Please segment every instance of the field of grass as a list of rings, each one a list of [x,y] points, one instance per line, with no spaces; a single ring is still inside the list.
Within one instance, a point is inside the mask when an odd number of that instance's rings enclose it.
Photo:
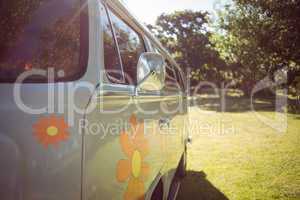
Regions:
[[[273,199],[296,200],[300,200],[300,116],[288,114],[287,121],[288,126],[286,132],[281,133],[262,122],[254,113],[246,111],[242,112],[226,112],[222,113],[213,111],[205,111],[197,107],[191,107],[190,116],[191,124],[189,128],[193,138],[193,142],[188,148],[188,173],[182,184],[179,192],[178,199],[188,199],[223,200],[227,199],[234,200],[269,200]],[[265,111],[261,111],[257,113],[269,118],[274,117],[275,112]]]

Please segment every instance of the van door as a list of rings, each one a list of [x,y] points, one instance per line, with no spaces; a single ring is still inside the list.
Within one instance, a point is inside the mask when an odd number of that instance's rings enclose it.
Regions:
[[[184,88],[184,82],[182,79],[182,73],[178,67],[173,62],[165,52],[153,42],[149,39],[147,40],[152,43],[149,46],[153,52],[159,53],[165,57],[166,65],[166,75],[165,86],[160,92],[160,106],[159,123],[160,131],[163,136],[165,143],[165,154],[167,158],[166,164],[164,168],[165,173],[174,172],[177,168],[183,152],[184,154],[187,135],[187,133],[185,125],[187,121],[187,99],[185,95]]]
[[[166,78],[164,86],[160,91],[156,91],[156,96],[155,96],[156,102],[155,109],[159,111],[156,115],[158,120],[159,132],[160,135],[164,144],[164,153],[166,157],[166,161],[161,172],[164,174],[163,179],[164,191],[170,191],[172,183],[174,179],[175,173],[179,165],[182,155],[184,155],[183,160],[185,160],[185,144],[186,138],[185,129],[185,125],[187,113],[186,106],[186,99],[184,96],[183,81],[180,81],[182,76],[178,76],[178,78],[174,70],[176,66],[177,67],[167,53],[161,48],[157,46],[161,46],[152,40],[153,42],[147,45],[152,51],[161,54],[165,59]],[[153,92],[143,91],[139,93],[139,98],[150,98],[146,96],[154,95]],[[180,71],[177,71],[179,75],[181,75]],[[152,41],[147,39],[148,43]],[[146,106],[150,106],[147,103]]]
[[[181,87],[177,80],[176,74],[174,70],[174,67],[166,57],[166,77],[165,86],[162,92],[162,97],[161,108],[163,112],[162,117],[163,115],[163,123],[167,123],[167,128],[168,126],[167,132],[165,137],[166,143],[166,147],[167,151],[166,154],[167,158],[167,163],[166,170],[169,172],[175,172],[178,166],[181,157],[184,152],[185,146],[185,118],[186,114],[184,111],[183,92]],[[166,124],[162,124],[159,126],[166,126]]]
[[[165,162],[164,150],[159,137],[157,124],[158,120],[144,112],[137,104],[137,99],[135,91],[137,65],[139,57],[142,53],[146,51],[140,31],[136,30],[131,23],[123,19],[123,14],[114,10],[113,5],[105,6],[100,3],[99,7],[101,18],[101,42],[100,49],[101,55],[98,55],[102,61],[101,67],[103,68],[103,79],[94,94],[90,104],[91,107],[96,104],[97,109],[87,114],[84,123],[85,134],[84,137],[84,199],[143,199],[153,182],[159,174],[160,170]],[[150,109],[158,105],[151,103],[151,98],[145,97],[145,101]]]

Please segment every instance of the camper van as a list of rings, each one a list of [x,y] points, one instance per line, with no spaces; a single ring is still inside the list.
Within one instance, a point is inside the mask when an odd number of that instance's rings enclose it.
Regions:
[[[117,0],[0,0],[0,7],[0,125],[0,200],[112,200],[175,199],[186,169],[186,150],[188,130],[186,81],[179,67],[170,55],[148,29],[133,16],[122,2]]]

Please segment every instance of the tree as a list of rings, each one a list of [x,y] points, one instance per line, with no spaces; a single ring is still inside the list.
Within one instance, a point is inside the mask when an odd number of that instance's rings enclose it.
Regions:
[[[164,46],[168,48],[171,53],[179,64],[185,73],[189,67],[191,70],[191,74],[186,75],[191,77],[191,82],[192,86],[196,86],[201,81],[211,81],[220,86],[223,81],[230,80],[232,79],[232,74],[225,61],[221,59],[219,53],[213,47],[213,45],[210,41],[211,32],[208,30],[209,20],[209,16],[207,12],[202,12],[200,11],[196,12],[188,10],[183,11],[177,11],[171,14],[163,14],[159,16],[154,26],[150,25],[148,26],[160,40]]]
[[[274,72],[278,70],[284,70],[288,72],[289,76],[288,85],[296,85],[295,78],[300,71],[300,2],[292,0],[283,1],[277,0],[234,0],[233,6],[226,6],[224,10],[220,14],[220,18],[218,22],[219,32],[214,36],[217,49],[223,57],[228,58],[228,63],[234,63],[240,66],[238,71],[243,75],[243,84],[251,82],[256,82],[266,76],[274,78]]]

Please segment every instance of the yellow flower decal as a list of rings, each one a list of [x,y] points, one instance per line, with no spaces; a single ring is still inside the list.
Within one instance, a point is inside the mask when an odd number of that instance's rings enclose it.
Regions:
[[[150,169],[149,165],[145,161],[144,163],[144,158],[148,155],[149,149],[149,145],[147,140],[144,135],[144,123],[138,123],[137,118],[133,115],[130,119],[131,130],[130,134],[124,131],[120,135],[120,141],[123,153],[127,156],[127,159],[122,159],[118,161],[117,168],[117,180],[120,182],[126,182],[128,179],[128,184],[126,192],[124,194],[124,200],[144,200],[145,196],[144,182],[148,176]]]
[[[68,139],[69,135],[68,129],[69,127],[63,118],[59,118],[55,116],[52,116],[48,117],[40,118],[37,123],[33,125],[33,130],[34,134],[40,143],[46,148],[50,145],[56,145],[60,142]]]

